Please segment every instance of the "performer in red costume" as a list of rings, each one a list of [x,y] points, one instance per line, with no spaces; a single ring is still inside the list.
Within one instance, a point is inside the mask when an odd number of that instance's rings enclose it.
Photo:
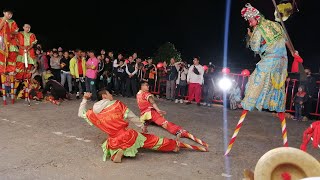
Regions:
[[[111,157],[112,162],[121,162],[122,156],[131,157],[135,157],[139,148],[143,148],[166,152],[175,152],[179,151],[179,148],[187,148],[202,151],[207,151],[207,149],[202,147],[193,146],[171,139],[163,138],[150,134],[140,133],[132,129],[128,129],[129,122],[126,120],[132,121],[135,125],[139,127],[144,131],[144,127],[137,116],[133,112],[129,110],[127,106],[118,100],[114,100],[111,94],[107,90],[103,90],[98,93],[103,99],[93,105],[93,109],[86,110],[87,101],[91,98],[91,93],[85,93],[78,112],[78,116],[85,119],[90,125],[94,125],[107,134],[108,136],[107,140],[101,145],[104,153],[103,160],[105,161],[107,157]]]
[[[294,61],[292,64],[291,73],[299,73],[299,63],[303,63],[303,60],[300,56],[298,51],[295,51],[294,55],[293,53]]]
[[[185,138],[189,138],[200,144],[205,146],[208,147],[208,144],[197,138],[181,127],[173,123],[168,121],[162,116],[166,114],[166,112],[161,110],[160,110],[155,102],[153,95],[149,92],[149,84],[146,82],[141,82],[140,89],[140,90],[137,94],[137,100],[138,106],[141,112],[141,115],[140,120],[146,124],[144,125],[148,125],[151,121],[160,126],[161,126],[172,134],[176,135],[179,139],[181,137]]]
[[[35,58],[35,53],[33,47],[37,42],[36,35],[30,32],[31,27],[28,23],[23,26],[24,31],[18,33],[17,38],[18,38],[19,54],[17,58],[16,69],[16,79],[22,80],[25,79],[30,79],[31,77],[31,72],[32,66],[36,63]],[[27,56],[27,62],[28,66],[29,67],[25,68],[25,59]]]
[[[19,29],[15,21],[11,19],[13,15],[12,11],[10,10],[4,10],[3,12],[4,16],[0,19],[0,73],[9,72],[14,72],[15,68],[15,64],[18,50],[17,46],[16,36],[18,32]]]
[[[35,53],[33,47],[37,42],[36,36],[32,33],[30,32],[31,26],[28,24],[24,24],[23,29],[24,31],[18,33],[17,38],[18,39],[19,53],[17,58],[16,67],[16,77],[15,75],[16,80],[16,84],[18,84],[20,80],[21,81],[25,81],[27,85],[26,87],[29,87],[29,81],[30,83],[32,73],[31,72],[32,67],[36,62],[35,57]],[[29,90],[28,88],[25,95],[30,105],[29,94]]]
[[[4,10],[3,12],[3,16],[0,20],[0,70],[2,85],[3,83],[4,77],[4,73],[9,73],[11,86],[11,99],[13,104],[14,102],[14,73],[16,65],[16,60],[18,49],[16,45],[17,44],[16,39],[16,35],[18,32],[18,27],[15,21],[11,19],[14,13],[10,10]],[[6,92],[5,92],[3,87],[2,86],[3,92],[3,99],[5,105],[6,103]]]

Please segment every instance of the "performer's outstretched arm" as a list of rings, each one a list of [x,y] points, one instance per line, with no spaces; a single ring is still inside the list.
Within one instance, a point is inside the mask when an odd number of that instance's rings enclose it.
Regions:
[[[159,109],[156,103],[155,102],[154,97],[153,96],[149,96],[147,99],[152,105],[155,110],[159,113],[162,114],[166,114],[166,112]]]
[[[83,99],[81,103],[80,104],[78,112],[78,117],[83,118],[85,121],[86,119],[86,122],[92,126],[93,125],[87,117],[86,114],[87,110],[86,107],[88,98],[92,97],[91,96],[91,93],[85,93],[83,97]]]
[[[135,115],[130,109],[127,110],[129,110],[127,115],[125,119],[126,119],[134,123],[137,127],[141,128],[142,132],[145,133],[147,132],[147,127],[145,126],[144,125],[140,120],[140,118]]]

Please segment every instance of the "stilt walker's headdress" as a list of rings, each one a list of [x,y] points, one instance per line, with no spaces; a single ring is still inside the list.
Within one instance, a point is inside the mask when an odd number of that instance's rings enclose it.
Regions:
[[[247,3],[243,9],[241,11],[242,18],[243,16],[246,21],[247,21],[251,18],[256,18],[254,19],[258,20],[262,17],[261,16],[260,12],[249,3]]]

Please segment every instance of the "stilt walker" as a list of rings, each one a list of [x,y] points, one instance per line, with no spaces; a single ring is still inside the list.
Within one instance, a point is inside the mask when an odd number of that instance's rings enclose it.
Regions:
[[[19,49],[18,50],[17,43],[17,36],[19,29],[15,21],[11,20],[8,23],[10,31],[9,40],[9,52],[7,62],[6,72],[10,73],[9,74],[11,91],[10,89],[11,101],[11,103],[14,104],[15,100],[14,86],[15,82],[15,76],[16,62]]]
[[[172,134],[176,135],[178,139],[179,138],[181,137],[184,138],[188,138],[206,147],[208,147],[207,143],[199,139],[181,127],[165,119],[163,115],[167,113],[159,109],[155,102],[153,95],[149,92],[149,86],[147,82],[142,82],[141,81],[140,90],[137,94],[137,100],[138,106],[141,112],[141,115],[140,120],[145,123],[145,127],[146,126],[151,122],[153,122],[158,125],[165,129]]]
[[[268,20],[255,8],[248,3],[242,10],[241,13],[242,17],[249,22],[249,24],[252,29],[248,28],[248,44],[251,50],[260,55],[261,59],[257,64],[255,69],[251,76],[250,76],[246,87],[245,96],[241,104],[244,110],[234,132],[227,149],[225,155],[229,154],[239,132],[248,111],[251,111],[255,109],[261,110],[266,109],[277,112],[281,123],[283,146],[287,147],[288,145],[287,133],[285,115],[285,104],[286,100],[285,89],[285,83],[287,75],[287,62],[286,39],[286,34],[285,32],[279,23]]]
[[[11,96],[11,101],[13,105],[15,101],[15,79],[13,75],[10,75],[10,84],[11,90],[10,88]]]
[[[30,102],[29,92],[29,88],[30,84],[29,83],[29,77],[27,76],[28,62],[28,53],[26,49],[24,51],[24,76],[23,76],[26,83],[25,95],[24,98],[25,96],[25,101],[27,101],[29,106],[31,105]]]
[[[1,74],[1,81],[2,87],[1,85],[2,90],[3,104],[6,105],[7,105],[7,99],[6,101],[7,95],[6,94],[5,83],[4,83],[6,80],[6,75],[5,74]]]
[[[4,81],[2,80],[6,80],[4,73],[9,73],[10,83],[14,82],[14,75],[16,63],[16,60],[18,49],[16,45],[17,41],[16,40],[16,35],[18,32],[18,27],[15,21],[11,19],[13,15],[12,11],[10,10],[4,10],[3,13],[4,17],[0,18],[0,64],[1,82],[3,87]],[[4,103],[6,106],[7,102],[6,100],[7,96],[6,92],[3,88],[3,97]],[[11,85],[11,91],[10,91],[12,103],[14,103],[14,96],[13,92],[12,83]]]
[[[19,50],[19,54],[17,58],[16,67],[16,80],[20,80],[20,82],[25,82],[26,89],[25,90],[25,95],[24,97],[30,106],[29,91],[29,86],[32,74],[31,73],[32,66],[36,63],[35,58],[35,53],[33,47],[37,42],[36,36],[32,33],[30,31],[31,27],[28,23],[23,26],[24,31],[18,33],[17,37],[18,41]]]

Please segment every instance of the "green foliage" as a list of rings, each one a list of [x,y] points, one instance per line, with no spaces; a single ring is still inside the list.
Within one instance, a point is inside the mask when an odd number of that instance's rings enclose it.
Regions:
[[[181,61],[181,54],[175,47],[173,43],[167,42],[159,47],[156,53],[156,55],[154,59],[155,63],[160,62],[167,61],[165,62],[169,63],[171,58],[173,58],[177,61]]]

